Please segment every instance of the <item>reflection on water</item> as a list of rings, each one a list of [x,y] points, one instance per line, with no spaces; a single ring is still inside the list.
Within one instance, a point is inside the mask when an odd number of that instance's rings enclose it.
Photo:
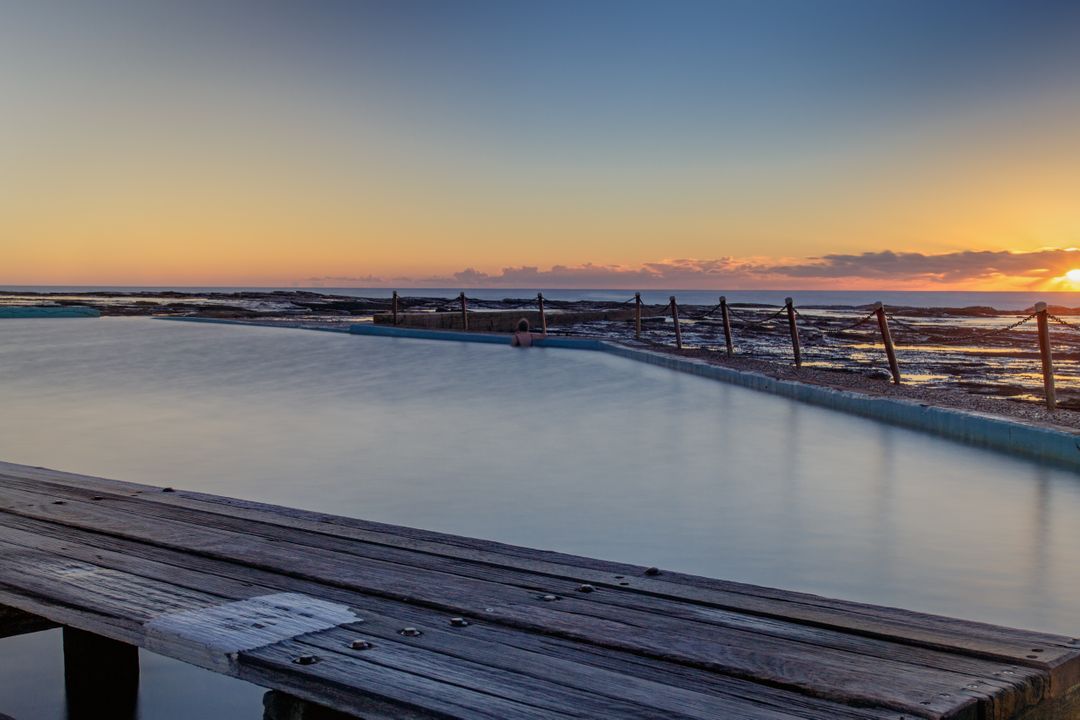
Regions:
[[[822,594],[1076,635],[1080,572],[1074,553],[1080,542],[1080,478],[1071,473],[727,385],[597,353],[359,337],[331,333],[128,319],[5,321],[0,333],[0,459],[231,495]],[[0,682],[0,713],[12,701]],[[258,692],[252,689],[251,717],[259,717]]]

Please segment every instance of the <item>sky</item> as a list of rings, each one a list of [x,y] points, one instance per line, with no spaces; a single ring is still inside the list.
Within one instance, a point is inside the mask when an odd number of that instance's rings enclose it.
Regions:
[[[1080,261],[1080,149],[1080,4],[1074,1],[856,0],[533,0],[323,0],[176,0],[0,1],[0,285],[161,285],[873,289],[1077,289],[1063,275]]]

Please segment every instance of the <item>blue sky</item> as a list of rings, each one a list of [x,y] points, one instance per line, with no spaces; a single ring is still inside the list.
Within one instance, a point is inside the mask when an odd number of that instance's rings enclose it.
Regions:
[[[0,155],[15,172],[0,182],[0,235],[17,248],[14,280],[71,279],[93,249],[103,261],[89,269],[99,281],[151,280],[164,262],[187,265],[174,279],[208,282],[285,281],[288,266],[300,273],[365,276],[443,276],[463,268],[602,265],[640,270],[646,263],[729,258],[786,263],[837,253],[896,252],[1034,251],[1075,245],[1080,226],[1073,199],[1080,186],[1075,130],[1080,124],[1080,2],[795,1],[385,2],[5,2],[0,37]],[[235,264],[257,252],[266,261],[243,269]]]

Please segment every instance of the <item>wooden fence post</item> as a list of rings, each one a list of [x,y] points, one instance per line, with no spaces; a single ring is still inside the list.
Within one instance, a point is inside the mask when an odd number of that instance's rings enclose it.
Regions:
[[[874,307],[883,341],[892,377],[894,383],[899,385],[901,381],[900,373],[893,343],[885,312],[881,302],[877,302]]]
[[[460,294],[461,315],[462,317],[463,329],[468,332],[468,317],[467,302],[465,293],[462,291]]]
[[[789,327],[793,349],[794,359],[797,368],[801,368],[801,351],[796,320],[795,310],[793,304],[793,300],[790,296],[785,299],[785,304],[787,311]]]
[[[1050,343],[1047,306],[1045,302],[1037,302],[1034,306],[1037,318],[1039,344],[1042,366],[1043,380],[1046,404],[1048,409],[1052,410],[1056,409],[1056,397],[1054,379],[1054,373],[1051,347]]]
[[[544,298],[541,291],[537,296],[542,334],[547,335],[547,327],[545,310],[544,305]]]
[[[635,339],[640,340],[641,336],[642,318],[642,304],[640,292],[635,292]]]
[[[670,303],[674,325],[677,349],[682,350],[682,339],[677,305],[675,296],[670,296]]]
[[[399,301],[398,292],[395,290],[392,295],[392,321],[395,326],[398,324],[398,319]]]
[[[721,308],[723,329],[725,337],[726,349],[729,356],[733,354],[733,346],[730,319],[726,296],[720,296],[719,300]]]

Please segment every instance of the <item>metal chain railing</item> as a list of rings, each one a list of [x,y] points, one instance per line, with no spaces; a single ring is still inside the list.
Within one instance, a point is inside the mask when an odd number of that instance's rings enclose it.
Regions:
[[[686,315],[684,319],[691,320],[704,320],[710,318],[718,310],[723,306],[720,302],[713,307],[704,313],[699,315]]]
[[[742,315],[741,311],[736,313],[729,305],[729,314],[735,319],[739,320],[739,322],[748,327],[762,327],[783,314],[787,310],[786,306],[782,306],[772,315],[762,320],[754,320]]]
[[[942,338],[935,338],[935,342],[948,344],[988,338],[1003,334],[1013,330],[1027,323],[1036,318],[1037,313],[1031,313],[1031,314],[1006,326],[986,331],[968,333],[961,335]],[[917,331],[925,335],[936,335],[937,333],[925,329]]]
[[[886,312],[887,319],[892,323],[910,332],[925,334],[925,329],[911,324],[899,319],[891,313]]]
[[[870,313],[853,323],[845,327],[833,330],[827,330],[826,332],[833,334],[840,334],[848,332],[857,328],[863,325],[876,316],[877,310],[872,310]],[[796,311],[797,316],[802,317],[802,316]]]
[[[1080,325],[1065,320],[1053,314],[1047,313],[1047,316],[1056,323],[1060,325],[1071,329],[1075,331],[1080,332]]]

